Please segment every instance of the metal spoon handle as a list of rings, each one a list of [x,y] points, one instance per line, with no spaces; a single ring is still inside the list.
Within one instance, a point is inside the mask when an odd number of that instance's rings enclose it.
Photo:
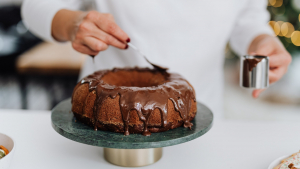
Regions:
[[[145,58],[146,58],[144,54],[142,53],[141,52],[137,47],[130,43],[127,43],[128,45],[129,46],[139,53]]]
[[[145,60],[155,68],[161,71],[165,71],[169,69],[155,64],[149,61],[145,55],[135,46],[131,43],[127,43],[128,45],[129,46],[139,53],[139,54],[143,56]]]

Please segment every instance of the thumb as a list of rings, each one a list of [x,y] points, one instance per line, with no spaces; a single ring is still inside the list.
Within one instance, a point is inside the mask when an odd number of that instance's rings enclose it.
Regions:
[[[257,90],[253,90],[252,95],[253,98],[258,98],[259,96],[265,89],[255,89]]]

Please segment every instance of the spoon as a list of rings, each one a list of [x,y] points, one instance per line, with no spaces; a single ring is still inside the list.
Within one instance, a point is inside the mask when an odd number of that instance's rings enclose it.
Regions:
[[[159,71],[165,71],[169,69],[164,67],[163,67],[150,62],[143,53],[141,53],[139,49],[131,43],[127,43],[128,45],[129,46],[135,50],[137,52],[144,57],[144,59],[156,69]]]

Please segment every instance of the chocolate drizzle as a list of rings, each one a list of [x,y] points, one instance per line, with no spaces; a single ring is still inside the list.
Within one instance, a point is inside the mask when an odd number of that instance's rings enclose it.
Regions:
[[[249,69],[248,70],[248,71],[252,71],[262,59],[255,58],[253,59],[245,59],[244,62],[246,66],[244,67]]]
[[[101,107],[104,100],[109,97],[113,99],[119,94],[120,98],[119,102],[124,124],[124,135],[129,135],[129,118],[131,110],[136,110],[140,119],[144,124],[144,129],[142,134],[146,136],[152,135],[148,129],[148,123],[150,115],[156,108],[160,110],[162,121],[161,127],[166,127],[167,123],[168,103],[169,98],[175,106],[175,110],[179,112],[181,117],[183,120],[183,126],[191,129],[193,124],[189,121],[189,112],[191,108],[191,99],[196,100],[194,91],[186,80],[178,74],[159,71],[155,69],[141,68],[128,68],[122,69],[114,68],[116,69],[98,71],[93,74],[86,77],[81,80],[81,84],[88,83],[90,92],[95,90],[96,96],[93,113],[94,129],[97,130],[98,118]],[[113,72],[124,71],[139,71],[137,72],[149,71],[155,73],[161,73],[165,78],[165,83],[153,86],[146,87],[126,86],[119,86],[106,83],[101,79],[109,72]]]

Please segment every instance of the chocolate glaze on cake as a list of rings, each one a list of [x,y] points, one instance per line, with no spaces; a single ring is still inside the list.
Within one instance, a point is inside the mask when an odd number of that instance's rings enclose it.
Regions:
[[[189,112],[191,108],[191,100],[196,101],[194,90],[186,80],[178,74],[165,72],[160,72],[163,76],[165,80],[162,84],[158,83],[150,86],[131,85],[125,86],[120,86],[110,83],[104,80],[106,75],[111,72],[125,71],[136,71],[140,72],[147,71],[157,73],[158,70],[145,68],[132,68],[120,69],[116,68],[112,70],[108,70],[98,71],[93,74],[88,76],[81,80],[81,84],[88,83],[90,92],[95,90],[96,95],[96,99],[94,103],[93,118],[93,125],[95,130],[97,130],[98,117],[103,101],[109,97],[113,99],[119,95],[120,98],[119,103],[124,124],[124,134],[129,135],[128,127],[130,112],[132,110],[136,110],[140,119],[144,124],[143,135],[147,136],[152,135],[148,129],[148,121],[151,114],[155,109],[159,109],[161,113],[161,127],[168,127],[167,124],[167,100],[170,99],[173,103],[176,111],[178,111],[183,121],[183,126],[191,129],[193,124],[190,121]]]

